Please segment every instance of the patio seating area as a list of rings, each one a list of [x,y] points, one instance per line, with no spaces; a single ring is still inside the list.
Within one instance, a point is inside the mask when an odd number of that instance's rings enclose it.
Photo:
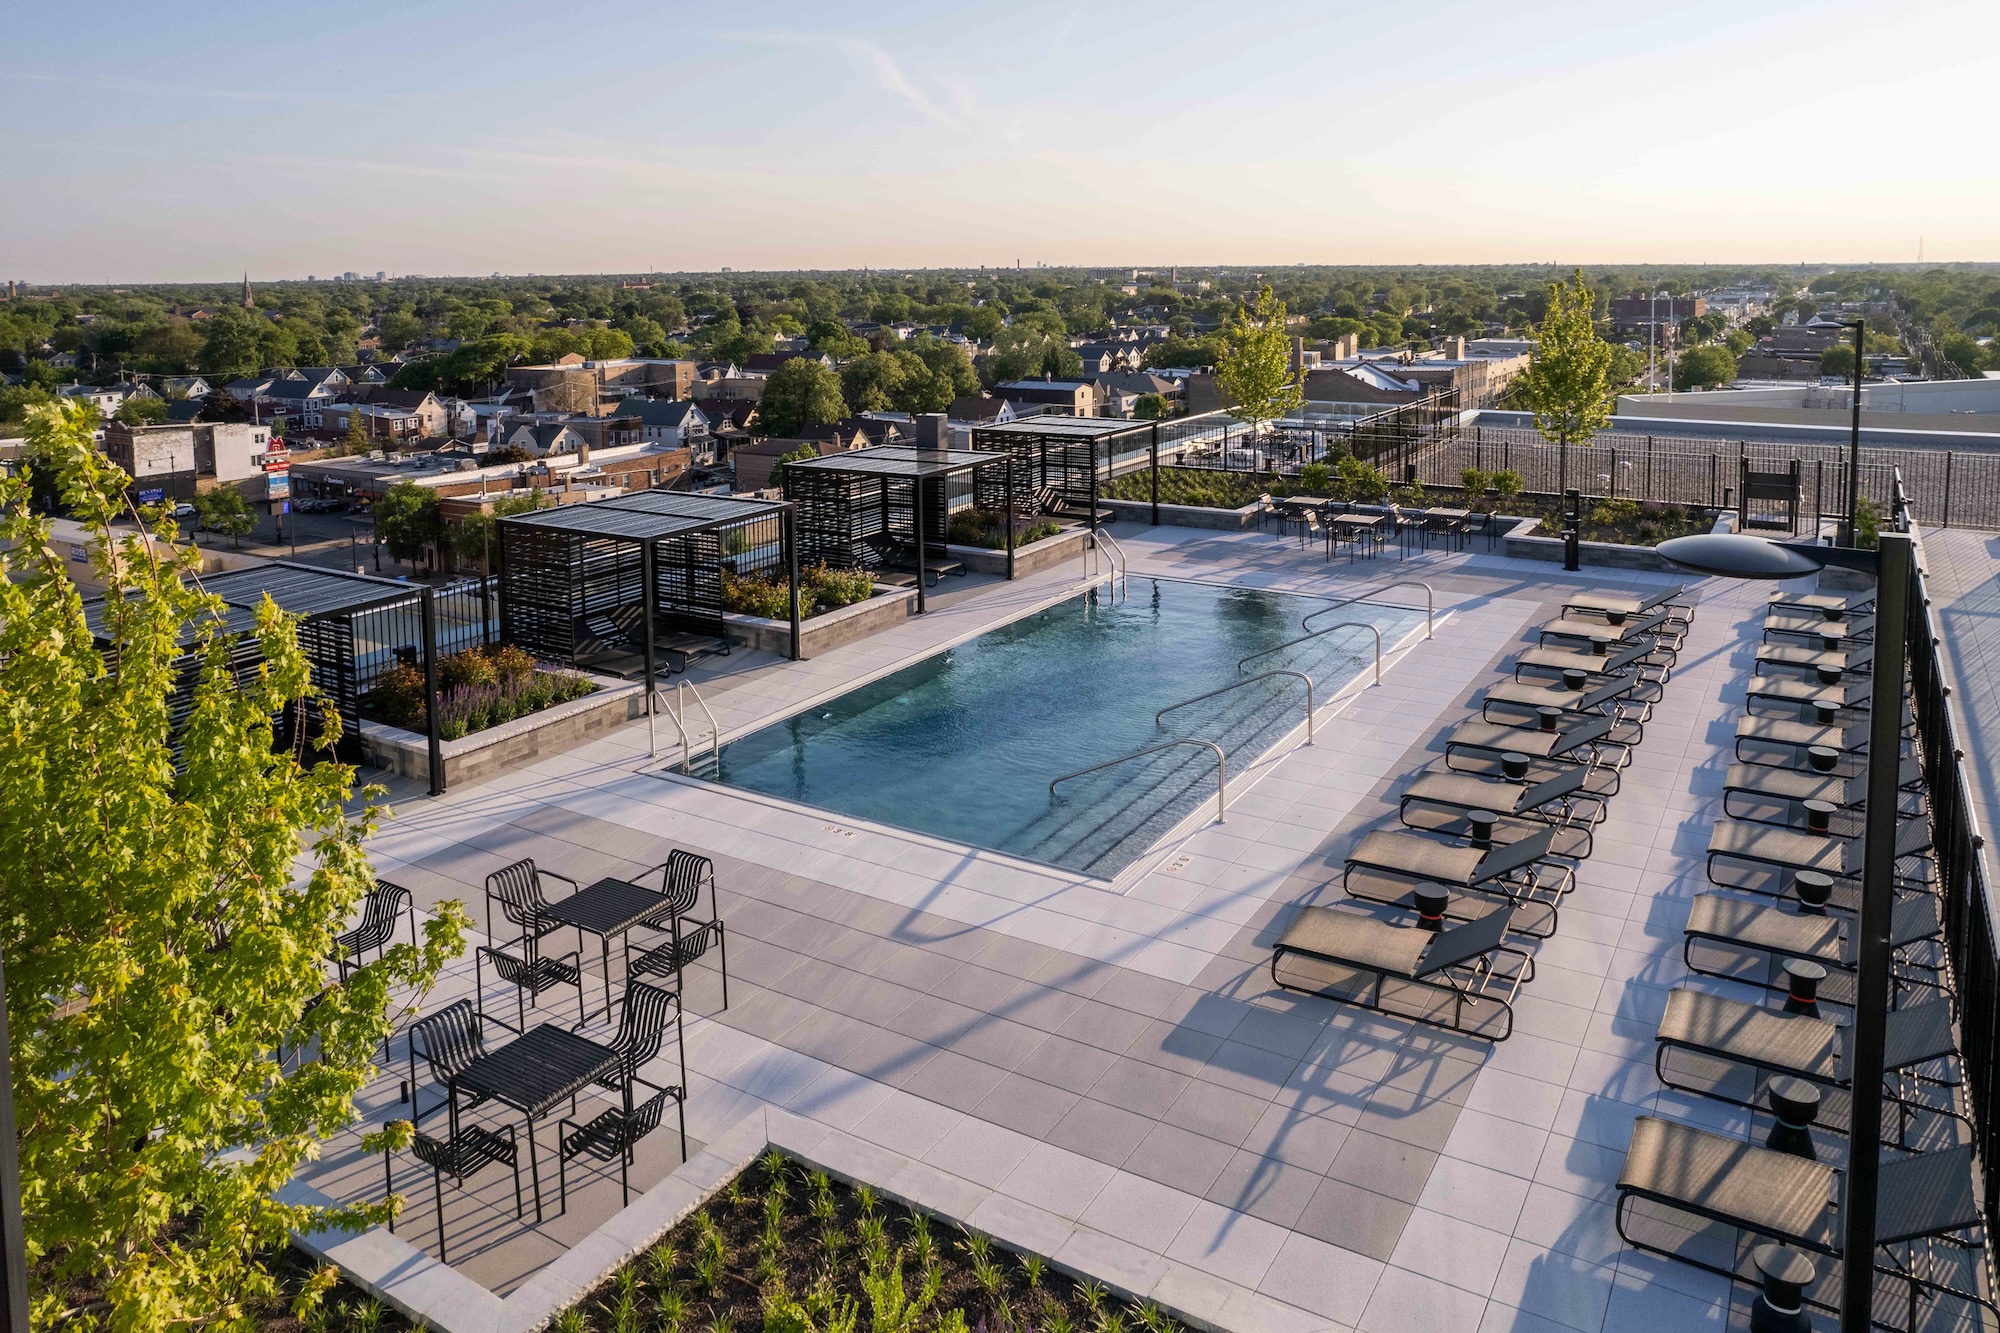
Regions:
[[[391,1249],[372,1234],[328,1247],[427,1312],[444,1291],[477,1294],[482,1320],[558,1308],[769,1144],[1200,1325],[1231,1330],[1688,1330],[1744,1327],[1760,1276],[1743,1225],[1811,1254],[1810,1297],[1838,1278],[1835,1199],[1850,1095],[1841,1063],[1853,960],[1846,870],[1774,861],[1786,897],[1711,882],[1711,831],[1730,823],[1840,846],[1865,810],[1861,751],[1837,746],[1829,770],[1787,732],[1737,756],[1738,718],[1845,728],[1866,715],[1867,675],[1756,664],[1767,638],[1817,650],[1816,635],[1783,637],[1816,593],[1597,572],[1576,576],[1443,542],[1409,550],[1407,568],[1437,589],[1437,635],[1387,659],[1382,681],[1324,709],[1317,738],[1230,773],[1228,820],[1183,833],[1108,882],[645,769],[644,731],[630,727],[509,777],[409,806],[372,844],[378,872],[426,909],[447,896],[486,906],[480,946],[556,978],[538,992],[468,954],[362,1103],[366,1127],[415,1114],[431,1142],[386,1164],[409,1203]],[[1883,1174],[1885,1327],[1994,1327],[1977,1305],[1938,1292],[1986,1282],[1976,1229],[1987,1187],[1964,1163],[1983,1134],[1963,1099],[1985,1074],[1963,1058],[1966,965],[1954,962],[1953,841],[1935,830],[1902,863],[1888,1156],[1916,1165]],[[1073,592],[1075,564],[947,600],[879,637],[799,664],[737,658],[692,667],[732,738],[819,696],[844,672],[885,670]],[[1193,578],[1330,598],[1381,588],[1381,577],[1263,534],[1164,528],[1123,535],[1135,578]],[[359,1130],[304,1174],[323,1197],[382,1197],[385,1163],[355,1150]],[[1919,695],[1905,768],[1905,828],[1934,824],[1937,786]],[[1667,1212],[1697,1193],[1710,1213]]]

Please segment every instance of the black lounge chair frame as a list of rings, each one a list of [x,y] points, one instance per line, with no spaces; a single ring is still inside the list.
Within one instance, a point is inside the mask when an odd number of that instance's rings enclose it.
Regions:
[[[1371,916],[1321,907],[1305,907],[1273,948],[1270,973],[1275,986],[1497,1043],[1513,1035],[1513,999],[1534,974],[1533,956],[1526,950],[1503,943],[1511,928],[1511,910],[1504,906],[1473,922],[1435,933],[1414,925],[1396,926]],[[1320,975],[1287,980],[1280,968],[1290,960],[1302,960],[1316,968],[1350,971],[1361,984],[1354,995],[1329,994],[1327,988],[1344,980]],[[1388,1004],[1392,982],[1399,998],[1404,988],[1448,1003],[1448,1014],[1400,1009]],[[1327,937],[1352,931],[1355,947],[1345,949]],[[1468,1024],[1468,1011],[1492,1007]],[[1406,933],[1413,938],[1391,940]],[[1391,942],[1401,948],[1381,948]]]

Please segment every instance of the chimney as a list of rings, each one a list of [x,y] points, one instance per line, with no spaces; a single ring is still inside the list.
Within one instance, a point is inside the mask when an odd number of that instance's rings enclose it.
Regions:
[[[1466,339],[1462,336],[1456,336],[1446,340],[1445,349],[1448,359],[1461,360],[1466,360]]]
[[[919,414],[915,419],[916,448],[942,450],[949,448],[950,435],[946,413]]]

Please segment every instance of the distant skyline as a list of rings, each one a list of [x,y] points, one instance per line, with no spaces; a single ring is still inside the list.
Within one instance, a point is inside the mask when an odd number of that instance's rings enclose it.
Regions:
[[[15,6],[0,57],[0,276],[44,283],[277,280],[356,273],[490,274],[951,267],[1494,263],[1907,263],[2000,260],[2000,152],[1994,148],[1992,90],[2000,85],[2000,4],[1978,3],[1555,4],[1127,5],[867,4],[475,5],[445,1],[369,11],[282,14],[252,4]]]

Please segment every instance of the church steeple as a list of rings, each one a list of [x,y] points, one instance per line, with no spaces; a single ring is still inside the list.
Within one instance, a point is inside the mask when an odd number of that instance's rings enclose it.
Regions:
[[[248,279],[246,270],[243,276],[241,302],[244,309],[254,309],[254,303],[251,286]]]

